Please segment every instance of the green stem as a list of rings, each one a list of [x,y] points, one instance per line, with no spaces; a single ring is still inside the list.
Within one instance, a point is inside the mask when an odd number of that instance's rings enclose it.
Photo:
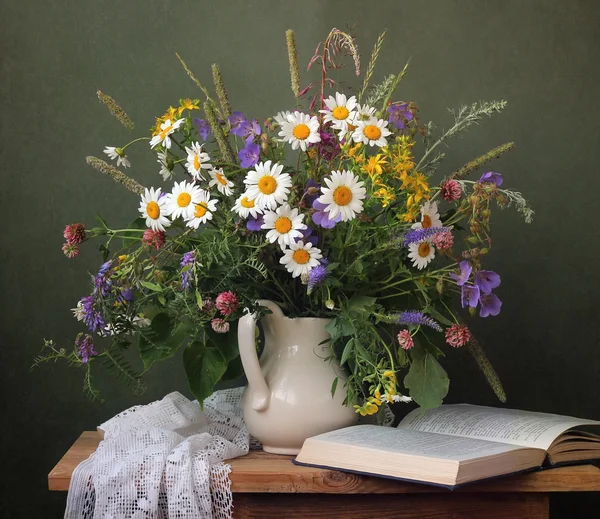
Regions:
[[[133,144],[142,140],[152,140],[148,137],[142,137],[135,139],[128,143],[121,148],[123,151],[128,147]]]

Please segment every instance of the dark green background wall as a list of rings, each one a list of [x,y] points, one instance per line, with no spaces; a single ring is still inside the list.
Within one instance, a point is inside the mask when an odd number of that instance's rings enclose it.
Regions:
[[[600,418],[600,369],[598,269],[599,117],[600,8],[597,1],[313,1],[160,1],[2,0],[0,70],[0,207],[3,216],[0,245],[1,329],[0,363],[3,405],[1,517],[61,517],[64,496],[46,492],[46,473],[82,430],[91,428],[129,405],[154,400],[175,389],[188,392],[178,359],[159,367],[147,381],[148,391],[139,397],[109,377],[98,381],[108,403],[90,403],[81,392],[81,373],[59,365],[28,371],[44,337],[65,341],[81,330],[68,311],[87,290],[87,272],[96,270],[101,258],[90,245],[77,260],[67,260],[60,251],[62,225],[78,220],[92,226],[96,211],[116,225],[128,222],[137,212],[137,199],[85,165],[84,155],[101,155],[104,145],[122,145],[130,136],[94,98],[98,87],[116,98],[143,130],[178,97],[199,95],[174,58],[177,50],[208,84],[211,62],[219,62],[235,106],[260,119],[289,107],[293,100],[289,90],[284,30],[295,28],[301,62],[306,63],[317,43],[332,27],[359,22],[358,43],[366,62],[377,34],[386,26],[389,35],[374,78],[396,71],[411,57],[411,71],[400,87],[400,97],[419,103],[421,117],[447,127],[451,119],[444,109],[482,99],[508,99],[507,111],[451,143],[443,173],[500,143],[515,139],[518,148],[493,167],[505,174],[506,184],[524,192],[537,210],[534,225],[526,225],[511,211],[494,213],[494,250],[487,265],[502,274],[502,314],[473,324],[505,384],[511,407]],[[450,400],[494,405],[493,396],[468,358],[459,350],[446,363],[452,379]],[[155,162],[144,146],[131,152],[132,174],[144,184],[160,184]],[[554,504],[563,517],[594,517],[585,511],[593,497],[564,496]]]

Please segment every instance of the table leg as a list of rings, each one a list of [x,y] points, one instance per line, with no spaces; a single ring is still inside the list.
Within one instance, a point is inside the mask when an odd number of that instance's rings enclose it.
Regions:
[[[390,519],[549,519],[549,495],[545,493],[494,493],[484,494],[456,492],[452,493],[420,494],[283,494],[234,493],[234,519],[357,519],[379,517]]]

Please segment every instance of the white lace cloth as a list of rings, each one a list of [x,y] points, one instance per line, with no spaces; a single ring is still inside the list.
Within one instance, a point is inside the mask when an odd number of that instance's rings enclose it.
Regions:
[[[64,519],[228,519],[232,517],[232,498],[229,475],[230,466],[222,461],[247,454],[249,450],[249,434],[243,421],[240,401],[243,387],[216,392],[205,401],[203,413],[195,400],[191,401],[176,392],[148,405],[132,407],[99,426],[104,432],[104,439],[93,454],[76,468],[72,476]]]

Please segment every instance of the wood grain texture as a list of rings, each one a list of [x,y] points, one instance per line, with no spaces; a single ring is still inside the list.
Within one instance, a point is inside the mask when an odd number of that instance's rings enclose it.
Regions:
[[[234,519],[371,519],[375,517],[384,517],[388,519],[549,519],[549,503],[548,494],[463,494],[431,495],[418,494],[398,495],[382,495],[375,498],[364,495],[336,495],[260,494],[234,494]]]
[[[246,456],[231,460],[231,470],[232,492],[237,493],[290,493],[343,494],[391,494],[450,493],[450,491],[431,486],[394,481],[381,478],[354,475],[336,471],[297,466],[291,463],[291,457],[265,453],[261,451],[253,451]],[[538,472],[502,478],[496,480],[468,485],[457,490],[452,493],[530,493],[586,491],[600,491],[600,468],[589,465],[564,467]],[[49,474],[48,481],[50,490],[63,491],[68,490],[71,475],[76,466],[94,452],[100,440],[98,432],[84,432]]]

